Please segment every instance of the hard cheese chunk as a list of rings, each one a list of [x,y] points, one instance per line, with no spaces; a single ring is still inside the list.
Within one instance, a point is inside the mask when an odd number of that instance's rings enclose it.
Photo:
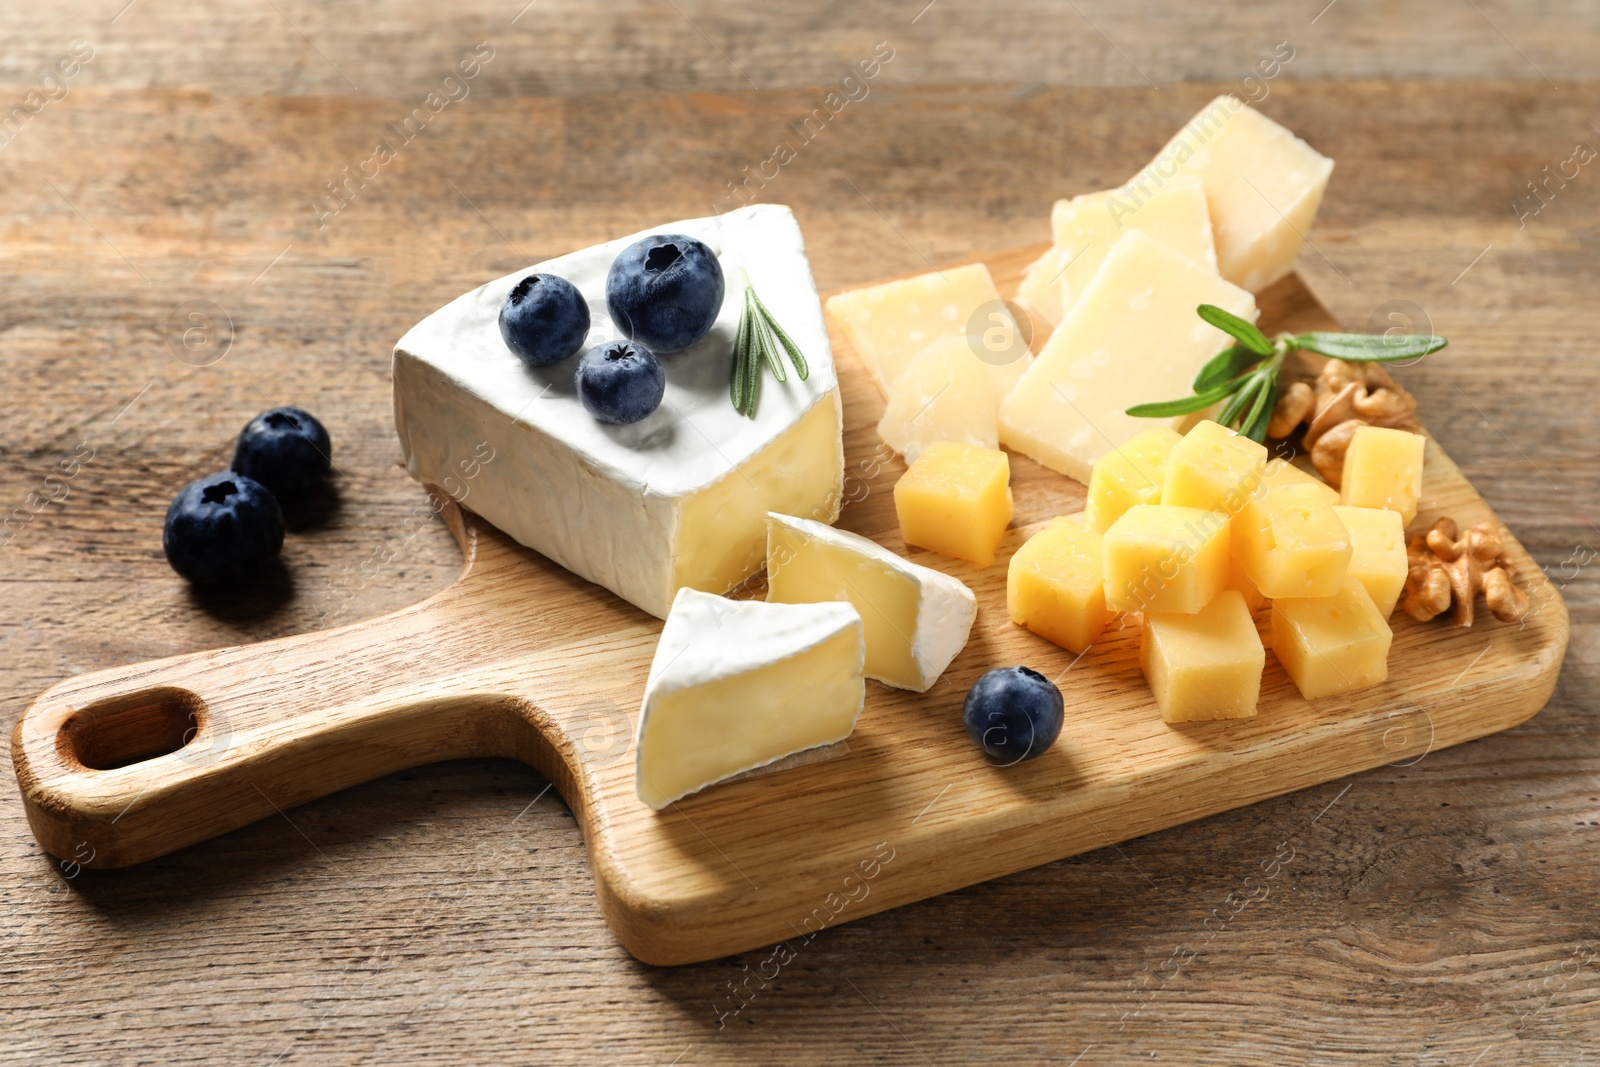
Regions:
[[[852,605],[837,603],[793,605],[731,600],[685,588],[675,597],[653,659],[640,715],[636,748],[636,793],[642,801],[657,809],[722,779],[764,765],[798,751],[843,740],[851,734],[864,701],[862,620]]]
[[[810,364],[807,380],[766,381],[753,419],[734,410],[726,393],[742,299],[733,280],[720,315],[705,339],[666,360],[665,401],[643,421],[623,427],[600,424],[579,404],[572,383],[578,359],[531,369],[507,349],[497,326],[500,307],[513,284],[532,270],[558,275],[574,283],[589,304],[595,338],[618,336],[606,310],[605,279],[618,253],[644,233],[565,255],[489,283],[457,299],[410,330],[395,347],[393,369],[396,425],[409,472],[421,482],[441,487],[511,537],[657,617],[664,617],[681,586],[723,593],[760,569],[764,559],[766,511],[777,509],[832,521],[843,499],[842,407],[829,342],[798,226],[787,207],[756,204],[712,218],[675,222],[652,231],[684,234],[705,241],[718,255],[725,278],[738,279],[741,267]]]
[[[1164,719],[1168,723],[1249,717],[1256,714],[1266,654],[1248,606],[1238,590],[1225,589],[1200,611],[1192,614],[1146,614],[1139,661]]]
[[[1258,315],[1253,297],[1145,234],[1131,231],[1120,238],[1087,288],[1000,408],[1001,443],[1087,484],[1094,464],[1109,452],[1157,425],[1180,429],[1185,418],[1158,420],[1136,418],[1125,413],[1134,404],[1190,396],[1195,375],[1207,361],[1230,342],[1225,334],[1197,318],[1196,305],[1210,302],[1251,321]]]
[[[1276,458],[1268,461],[1264,471],[1263,483],[1268,490],[1293,485],[1308,485],[1316,487],[1318,496],[1325,502],[1331,505],[1339,503],[1339,492],[1315,475],[1302,470],[1286,460]]]
[[[838,294],[829,299],[826,307],[842,327],[881,390],[887,395],[913,356],[941,337],[960,339],[985,364],[996,400],[1004,397],[1031,360],[1027,340],[1006,307],[985,265],[974,263]]]
[[[1286,129],[1231,95],[1217,97],[1201,110],[1126,187],[1131,195],[1153,197],[1169,182],[1185,176],[1198,176],[1204,183],[1215,241],[1218,270],[1225,279],[1256,293],[1288,273],[1316,214],[1334,164]]]
[[[1327,504],[1315,485],[1292,485],[1263,493],[1259,498],[1250,499],[1232,520],[1233,550],[1245,573],[1263,596],[1275,599],[1282,597],[1323,597],[1335,595],[1344,581],[1352,552],[1350,538],[1331,505]]]
[[[950,441],[994,449],[997,445],[998,404],[990,388],[988,372],[962,338],[943,338],[912,358],[890,390],[886,410],[878,425],[879,434],[887,444],[912,464],[935,441]]]
[[[1387,678],[1387,658],[1392,641],[1392,630],[1360,582],[1348,577],[1332,597],[1274,599],[1271,614],[1272,647],[1275,655],[1306,700],[1313,699],[1379,684]]]
[[[1116,521],[1103,537],[1103,557],[1106,603],[1112,611],[1198,613],[1227,584],[1230,573],[1228,516],[1218,512],[1163,505],[1135,505]]]
[[[1421,495],[1425,444],[1424,436],[1403,430],[1361,425],[1352,437],[1346,452],[1341,478],[1341,502],[1348,506],[1389,509],[1399,512],[1405,525],[1409,525],[1417,513]]]
[[[976,613],[976,600],[970,589],[953,577],[913,563],[863,537],[813,521],[775,513],[769,517],[767,558],[769,602],[808,603],[848,600],[860,614],[865,632],[867,676],[896,687],[921,692],[929,688],[966,644]]]
[[[938,442],[929,447],[896,483],[894,490],[895,506],[903,538],[907,543],[986,566],[993,564],[996,550],[1012,517],[1012,496],[1009,486],[1009,459],[1003,451],[950,442]]]
[[[1352,550],[1347,575],[1361,582],[1385,619],[1391,615],[1404,588],[1408,570],[1408,563],[1403,520],[1399,513],[1388,509],[1335,506],[1333,510],[1349,534]]]
[[[1103,573],[1102,537],[1081,523],[1059,516],[1044,530],[1034,535],[1010,558],[1006,592],[1007,610],[1013,622],[1078,654],[1084,652],[1102,634],[1107,618]]]
[[[1105,455],[1094,465],[1088,485],[1084,518],[1089,529],[1102,533],[1131,506],[1143,503],[1160,504],[1166,459],[1183,437],[1169,427],[1161,426],[1143,433]]]
[[[1052,210],[1053,247],[1028,268],[1016,298],[1049,327],[1058,324],[1087,285],[1121,235],[1131,229],[1143,232],[1214,272],[1217,265],[1204,186],[1197,177],[1171,180],[1160,188],[1137,198],[1124,189],[1107,190],[1057,201]]]
[[[1173,449],[1164,467],[1161,503],[1221,511],[1231,516],[1238,513],[1247,500],[1261,492],[1267,455],[1265,446],[1211,420],[1203,420],[1191,429]]]

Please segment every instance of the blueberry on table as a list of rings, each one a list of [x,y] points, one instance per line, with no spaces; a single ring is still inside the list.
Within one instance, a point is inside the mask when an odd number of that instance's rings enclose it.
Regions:
[[[580,359],[575,378],[577,394],[584,408],[599,421],[617,425],[630,424],[644,419],[659,407],[665,392],[665,374],[660,362],[648,348],[632,341],[611,341],[593,347]]]
[[[581,349],[590,329],[591,319],[587,303],[572,282],[555,275],[534,273],[524,277],[515,284],[503,303],[499,316],[499,330],[507,347],[529,366],[540,367],[560,362],[574,355]]]
[[[280,500],[288,501],[312,489],[324,478],[331,466],[331,443],[327,431],[313,415],[297,407],[277,407],[262,413],[248,423],[239,436],[232,465],[234,470],[265,487]]]
[[[725,291],[724,275],[716,255],[703,242],[683,235],[663,234],[645,238],[623,249],[611,266],[606,280],[607,308],[621,333],[660,354],[676,352],[691,346],[709,331],[722,307]]]
[[[991,670],[979,678],[968,691],[963,708],[963,720],[970,737],[991,758],[1006,765],[1039,757],[1058,738],[1063,723],[1064,703],[1059,689],[1041,674],[1027,667],[1017,666]]]
[[[279,505],[274,495],[258,482],[231,469],[187,484],[172,501],[166,514],[163,543],[168,562],[179,575],[198,585],[219,586],[240,584],[256,574],[280,553],[285,527]]]

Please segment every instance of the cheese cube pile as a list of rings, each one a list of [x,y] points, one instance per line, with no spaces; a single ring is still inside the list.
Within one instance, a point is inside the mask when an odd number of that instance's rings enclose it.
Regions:
[[[1172,723],[1255,715],[1265,654],[1251,614],[1270,599],[1273,653],[1307,700],[1382,683],[1392,636],[1387,620],[1403,588],[1407,569],[1403,514],[1397,509],[1348,506],[1319,478],[1280,459],[1268,459],[1265,448],[1213,422],[1203,421],[1181,437],[1166,428],[1150,431],[1102,459],[1090,475],[1088,507],[1081,515],[1056,519],[1017,550],[1008,572],[1007,607],[1013,621],[1079,654],[1101,636],[1108,612],[1143,612],[1141,664],[1164,720]],[[1368,462],[1404,468],[1402,445],[1385,446],[1381,437]]]

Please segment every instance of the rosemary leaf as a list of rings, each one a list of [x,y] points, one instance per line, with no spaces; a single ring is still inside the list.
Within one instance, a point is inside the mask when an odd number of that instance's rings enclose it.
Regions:
[[[1243,379],[1235,379],[1189,397],[1174,400],[1136,405],[1127,409],[1126,414],[1136,417],[1163,418],[1190,414],[1203,410],[1239,389],[1243,383]]]
[[[1445,347],[1448,343],[1445,338],[1437,335],[1383,334],[1355,334],[1328,332],[1311,332],[1292,338],[1296,346],[1323,355],[1348,361],[1390,361],[1423,357]]]
[[[1250,322],[1215,305],[1202,304],[1197,307],[1197,314],[1205,321],[1232,336],[1260,357],[1266,357],[1273,353],[1273,345],[1260,330]]]
[[[1260,391],[1262,380],[1260,374],[1251,374],[1242,386],[1216,416],[1215,421],[1225,426],[1232,426],[1244,411],[1250,407]]]
[[[1266,431],[1276,400],[1278,389],[1278,375],[1274,372],[1263,376],[1257,399],[1246,416],[1240,430],[1241,434],[1259,443],[1265,443]]]
[[[1192,387],[1197,392],[1209,389],[1233,378],[1260,361],[1262,357],[1252,349],[1242,344],[1236,344],[1220,352],[1202,368],[1194,380]]]

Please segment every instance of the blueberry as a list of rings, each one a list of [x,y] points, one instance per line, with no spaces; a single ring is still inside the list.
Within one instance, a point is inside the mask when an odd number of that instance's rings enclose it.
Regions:
[[[627,341],[611,341],[592,347],[579,362],[575,377],[577,395],[584,408],[598,421],[619,425],[634,423],[646,418],[659,407],[665,392],[665,374],[660,362],[651,351],[638,343]]]
[[[279,407],[263,412],[248,423],[239,436],[233,460],[233,469],[265,487],[282,501],[289,501],[315,487],[331,467],[331,443],[327,431],[313,415],[297,407]]]
[[[180,491],[167,509],[163,541],[165,553],[175,572],[198,585],[238,585],[255,574],[279,555],[284,535],[284,521],[275,496],[258,482],[231,469],[191,482]]]
[[[993,669],[980,677],[969,690],[963,706],[963,720],[970,738],[993,759],[1008,764],[1029,760],[1042,754],[1058,737],[1063,724],[1064,704],[1059,689],[1042,675],[1026,666]]]
[[[591,321],[588,305],[577,289],[567,280],[555,275],[534,273],[521,278],[513,287],[502,305],[499,317],[500,332],[508,348],[530,366],[541,367],[565,360],[579,351],[588,334]]]
[[[718,258],[703,242],[687,236],[666,234],[644,238],[623,250],[609,269],[606,286],[608,311],[621,333],[661,354],[685,350],[708,332],[722,308],[726,284]]]

